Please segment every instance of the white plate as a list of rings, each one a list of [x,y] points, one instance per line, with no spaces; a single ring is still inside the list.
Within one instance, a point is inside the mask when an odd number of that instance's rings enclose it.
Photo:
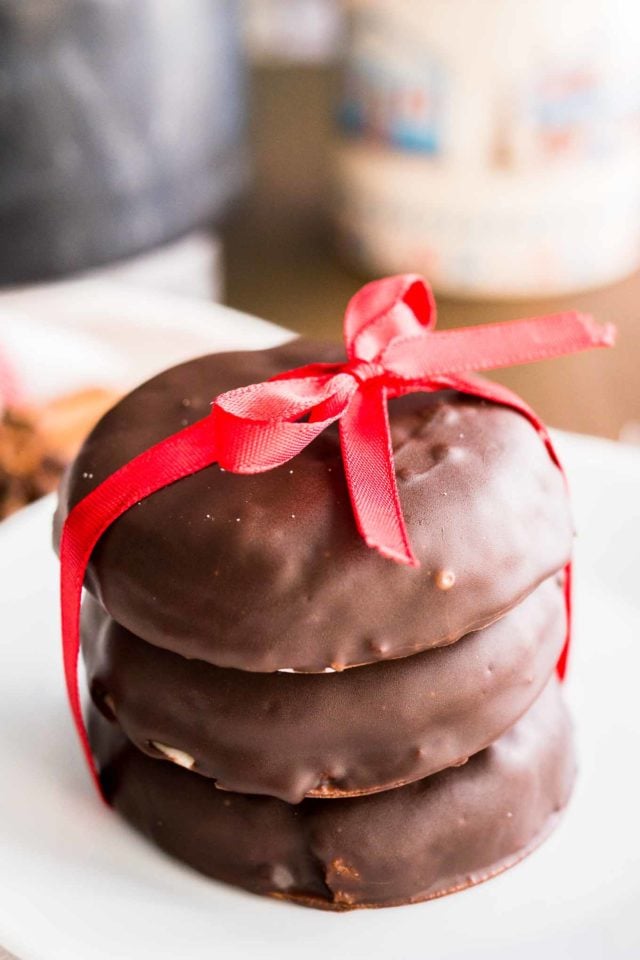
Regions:
[[[640,956],[640,832],[638,828],[640,733],[637,708],[640,680],[640,601],[637,588],[637,545],[640,541],[640,458],[636,451],[599,441],[561,436],[560,445],[572,479],[579,530],[575,645],[568,691],[579,735],[580,778],[569,812],[557,832],[539,851],[505,875],[465,893],[418,906],[334,915],[261,899],[208,880],[159,853],[98,802],[85,772],[66,707],[59,650],[55,560],[50,548],[51,498],[25,510],[0,528],[0,755],[3,771],[0,784],[0,942],[23,960],[193,960],[253,958],[338,958],[400,960],[422,957],[499,960],[628,959]]]
[[[209,351],[270,346],[290,338],[291,333],[269,323],[228,308],[193,298],[141,289],[120,282],[100,280],[85,280],[72,283],[30,287],[0,295],[0,346],[27,398],[39,401],[50,399],[61,393],[89,386],[103,386],[127,390],[165,368]]]

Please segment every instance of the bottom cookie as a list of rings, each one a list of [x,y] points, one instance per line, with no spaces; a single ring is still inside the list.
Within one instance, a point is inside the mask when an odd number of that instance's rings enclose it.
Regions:
[[[210,780],[142,754],[93,709],[90,720],[90,735],[106,792],[118,812],[165,851],[210,876],[248,890],[321,908],[339,910],[397,905],[434,898],[480,883],[515,864],[547,836],[569,798],[575,774],[570,722],[555,678],[525,716],[493,745],[470,759],[464,766],[450,769],[409,785],[370,796],[344,799],[307,799],[295,806],[274,798],[219,792]]]

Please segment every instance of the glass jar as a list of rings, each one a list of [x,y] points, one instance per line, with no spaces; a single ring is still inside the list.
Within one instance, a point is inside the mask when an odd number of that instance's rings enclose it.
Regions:
[[[640,5],[631,0],[353,0],[336,157],[337,202],[335,206],[340,246],[347,256],[373,275],[411,270],[424,273],[440,291],[463,297],[524,297],[556,295],[609,283],[640,266]]]

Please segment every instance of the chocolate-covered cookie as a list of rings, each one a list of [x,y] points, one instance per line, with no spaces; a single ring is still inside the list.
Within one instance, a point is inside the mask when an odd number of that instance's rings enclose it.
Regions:
[[[115,623],[91,598],[83,610],[83,653],[94,700],[107,717],[115,715],[128,738],[149,755],[163,757],[216,780],[220,787],[244,793],[268,794],[296,804],[306,795],[334,797],[369,793],[412,781],[463,761],[495,740],[526,711],[548,680],[561,651],[567,629],[562,576],[554,575],[499,621],[451,645],[405,658],[328,675],[257,674],[188,660],[144,642]]]
[[[496,743],[459,768],[453,768],[407,786],[370,796],[332,801],[308,799],[296,807],[273,798],[253,797],[215,790],[207,779],[147,757],[126,741],[115,724],[108,724],[94,709],[90,730],[105,789],[120,813],[167,852],[211,876],[249,890],[318,907],[341,909],[393,905],[441,896],[486,880],[520,860],[547,835],[569,798],[574,776],[570,725],[554,679],[528,713]]]
[[[400,497],[410,539],[421,566],[415,569],[388,562],[364,544],[354,524],[335,427],[329,430],[285,466],[254,476],[231,475],[214,465],[157,492],[121,516],[101,538],[90,564],[86,584],[114,619],[150,643],[219,665],[255,671],[294,670],[316,672],[405,656],[451,642],[494,621],[568,561],[573,533],[563,478],[529,420],[513,410],[448,391],[413,395],[390,402],[390,419]],[[301,341],[268,351],[209,355],[164,372],[123,399],[92,431],[62,488],[56,531],[72,506],[117,468],[154,443],[207,414],[212,399],[221,392],[267,378],[308,361],[338,360],[341,349]]]

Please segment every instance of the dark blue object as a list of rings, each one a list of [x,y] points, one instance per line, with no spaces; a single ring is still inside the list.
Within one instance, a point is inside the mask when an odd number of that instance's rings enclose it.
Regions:
[[[143,251],[218,217],[245,180],[246,166],[243,142],[244,90],[236,0],[0,0],[0,283],[24,282],[67,274]]]

